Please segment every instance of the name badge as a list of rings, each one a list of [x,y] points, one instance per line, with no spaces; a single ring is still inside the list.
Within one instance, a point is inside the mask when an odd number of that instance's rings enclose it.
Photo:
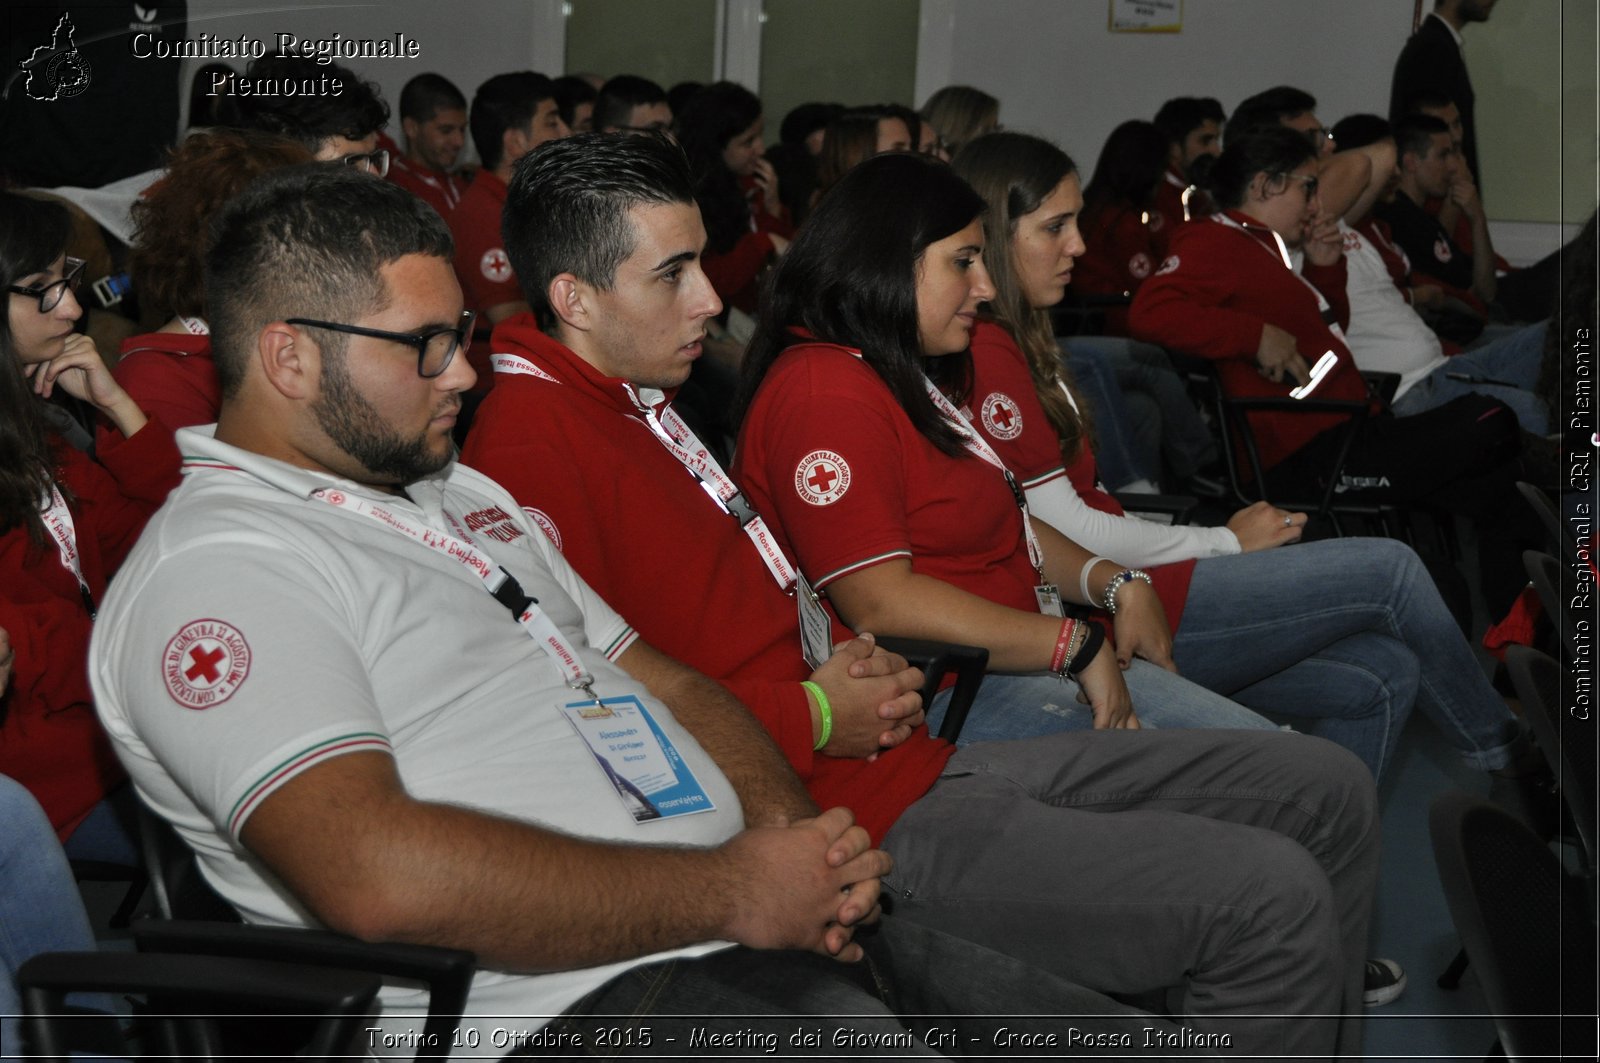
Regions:
[[[1059,588],[1054,583],[1045,583],[1033,587],[1039,612],[1044,615],[1059,617],[1065,616]]]
[[[832,655],[832,624],[828,613],[803,575],[796,571],[795,596],[798,610],[803,654],[807,662],[814,671]]]
[[[629,814],[639,823],[714,810],[715,806],[672,743],[636,695],[566,703],[560,708],[584,741]]]

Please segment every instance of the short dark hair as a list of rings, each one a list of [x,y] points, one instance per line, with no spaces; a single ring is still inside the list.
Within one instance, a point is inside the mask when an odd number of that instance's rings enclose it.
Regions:
[[[1248,135],[1265,127],[1280,125],[1283,121],[1314,110],[1317,104],[1315,98],[1302,90],[1289,86],[1277,86],[1245,99],[1235,109],[1226,126],[1224,140]]]
[[[573,75],[564,75],[553,80],[552,84],[558,109],[563,121],[570,129],[574,126],[577,107],[585,103],[594,103],[598,96],[598,91],[587,79]]]
[[[469,126],[475,148],[484,168],[491,170],[502,162],[504,135],[506,131],[526,126],[533,120],[542,102],[556,97],[554,85],[548,77],[532,71],[520,71],[495,75],[479,86],[471,104]]]
[[[547,299],[550,281],[568,271],[595,288],[610,289],[619,266],[633,251],[636,239],[629,214],[636,205],[693,204],[694,192],[686,160],[678,146],[664,134],[625,136],[592,132],[542,144],[518,162],[511,180],[502,217],[502,236],[507,256],[541,328],[551,332],[559,323]]]
[[[918,322],[916,279],[918,264],[929,245],[959,232],[985,214],[986,202],[946,164],[918,154],[895,152],[874,156],[849,171],[818,204],[771,276],[763,292],[759,322],[745,358],[739,405],[741,418],[768,371],[787,347],[799,341],[792,329],[804,328],[819,341],[853,347],[886,384],[919,432],[946,454],[964,453],[959,436],[928,398],[923,373],[942,386],[962,387],[970,367],[969,355],[923,358]]]
[[[388,296],[379,270],[405,256],[417,253],[451,260],[452,242],[448,228],[432,208],[400,187],[346,167],[306,164],[264,173],[224,207],[213,221],[205,269],[205,288],[214,359],[224,398],[235,396],[244,379],[248,356],[262,327],[293,315],[335,321],[354,321],[381,307]],[[345,348],[344,334],[324,332],[323,348],[337,357]]]
[[[1220,127],[1226,120],[1226,113],[1218,100],[1207,97],[1177,97],[1165,101],[1154,117],[1153,123],[1171,143],[1181,145],[1191,132],[1199,128],[1207,121],[1215,121]]]
[[[272,53],[250,62],[245,76],[252,79],[268,78],[292,81],[338,78],[344,87],[338,95],[252,95],[228,96],[226,108],[219,106],[219,118],[226,124],[264,131],[297,140],[315,153],[323,140],[334,136],[358,141],[384,128],[391,113],[374,83],[364,81],[350,69],[335,63],[321,65],[314,58]]]
[[[1417,90],[1404,100],[1400,101],[1401,109],[1390,117],[1390,121],[1396,121],[1405,114],[1421,112],[1425,110],[1439,110],[1455,104],[1455,99],[1446,92],[1436,87],[1429,87]]]
[[[667,93],[660,85],[646,78],[622,73],[611,78],[602,86],[595,101],[593,116],[593,130],[599,132],[614,127],[619,129],[628,125],[632,110],[637,106],[668,103]]]
[[[1342,119],[1333,126],[1332,135],[1335,143],[1341,151],[1365,147],[1392,137],[1393,131],[1389,122],[1380,116],[1373,114],[1353,114]]]
[[[467,110],[467,102],[460,90],[450,81],[441,75],[429,72],[417,75],[407,82],[401,92],[399,102],[400,116],[424,123],[430,121],[439,110],[449,109]]]
[[[1251,181],[1257,173],[1287,173],[1303,163],[1316,157],[1315,150],[1305,136],[1295,130],[1276,124],[1254,127],[1247,135],[1228,137],[1224,150],[1207,175],[1207,186],[1218,205],[1225,208],[1237,208],[1243,203]]]
[[[1449,126],[1441,119],[1435,116],[1418,113],[1404,115],[1394,123],[1393,130],[1398,157],[1402,158],[1407,155],[1425,156],[1432,144],[1432,136],[1440,134],[1449,137]]]

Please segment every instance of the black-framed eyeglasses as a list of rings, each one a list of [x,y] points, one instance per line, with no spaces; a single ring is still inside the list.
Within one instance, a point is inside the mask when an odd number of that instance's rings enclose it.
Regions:
[[[1284,180],[1285,189],[1289,180],[1299,181],[1304,185],[1305,195],[1308,200],[1317,196],[1319,185],[1319,178],[1314,175],[1306,175],[1285,172],[1274,175]]]
[[[414,333],[401,333],[347,324],[300,318],[286,319],[286,323],[386,340],[411,346],[418,352],[417,373],[424,379],[436,378],[446,371],[457,353],[469,347],[476,315],[475,311],[463,311],[458,325],[437,327]]]
[[[12,293],[38,298],[40,313],[48,313],[58,306],[67,290],[77,291],[81,284],[83,271],[86,265],[85,260],[66,256],[62,279],[43,285],[33,286],[12,285],[7,288]]]
[[[340,159],[344,165],[356,167],[363,172],[372,174],[379,177],[385,177],[389,169],[390,155],[387,149],[378,149],[371,152],[346,155]]]

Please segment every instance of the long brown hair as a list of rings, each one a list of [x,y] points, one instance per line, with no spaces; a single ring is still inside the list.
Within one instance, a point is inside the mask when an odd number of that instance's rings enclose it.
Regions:
[[[26,297],[6,292],[7,312],[0,316],[0,535],[17,527],[27,527],[34,542],[43,546],[47,538],[40,514],[40,500],[49,491],[55,463],[45,422],[15,347],[10,322],[12,307],[27,313],[37,312],[37,303],[29,303]],[[8,288],[30,274],[47,270],[67,245],[70,229],[69,213],[57,203],[0,191],[0,286]]]
[[[1064,178],[1077,172],[1073,160],[1058,148],[1040,138],[1003,131],[983,136],[966,145],[951,162],[953,167],[989,204],[984,220],[986,246],[992,250],[985,261],[997,294],[989,305],[993,319],[1010,333],[1027,357],[1037,396],[1060,440],[1063,463],[1070,466],[1082,445],[1092,446],[1092,423],[1064,365],[1047,309],[1030,306],[1012,263],[1011,246],[1019,219],[1037,210]],[[1063,385],[1073,392],[1072,402],[1062,390]]]

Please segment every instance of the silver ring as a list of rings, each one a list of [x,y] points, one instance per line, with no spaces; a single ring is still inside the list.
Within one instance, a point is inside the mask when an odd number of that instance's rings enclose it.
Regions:
[[[1283,524],[1286,528],[1292,526],[1292,517],[1286,515],[1283,520]]]

